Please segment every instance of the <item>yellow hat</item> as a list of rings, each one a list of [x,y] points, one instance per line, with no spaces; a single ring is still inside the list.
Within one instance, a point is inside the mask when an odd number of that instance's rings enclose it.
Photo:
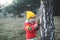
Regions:
[[[31,11],[26,11],[26,16],[28,20],[30,17],[35,17],[36,15]]]

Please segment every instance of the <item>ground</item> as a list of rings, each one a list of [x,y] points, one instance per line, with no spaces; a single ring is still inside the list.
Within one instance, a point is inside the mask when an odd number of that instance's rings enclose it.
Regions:
[[[25,40],[25,32],[23,30],[23,24],[25,20],[25,18],[1,18],[0,21],[0,40]],[[60,40],[60,16],[55,16],[54,19],[55,29],[56,27],[55,32],[55,38],[56,40]],[[37,32],[37,37],[39,40],[39,34]],[[6,38],[4,38],[5,35]]]

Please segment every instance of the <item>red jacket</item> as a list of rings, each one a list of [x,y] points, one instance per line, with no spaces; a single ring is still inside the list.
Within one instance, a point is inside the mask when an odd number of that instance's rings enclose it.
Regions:
[[[32,24],[28,22],[25,22],[24,25],[24,29],[26,33],[26,38],[29,39],[37,37],[36,36],[36,32],[38,29],[37,27],[35,30],[34,25],[37,23],[35,22]],[[31,30],[27,29],[30,28],[31,28]]]

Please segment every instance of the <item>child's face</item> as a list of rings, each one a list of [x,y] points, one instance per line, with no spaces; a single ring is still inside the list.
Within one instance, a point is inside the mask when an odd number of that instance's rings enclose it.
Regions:
[[[30,22],[34,22],[36,20],[35,17],[30,17],[29,20]]]

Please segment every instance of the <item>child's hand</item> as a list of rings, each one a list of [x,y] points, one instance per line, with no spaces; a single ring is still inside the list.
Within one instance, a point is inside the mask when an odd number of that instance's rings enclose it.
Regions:
[[[35,30],[38,26],[36,23],[34,26]]]

